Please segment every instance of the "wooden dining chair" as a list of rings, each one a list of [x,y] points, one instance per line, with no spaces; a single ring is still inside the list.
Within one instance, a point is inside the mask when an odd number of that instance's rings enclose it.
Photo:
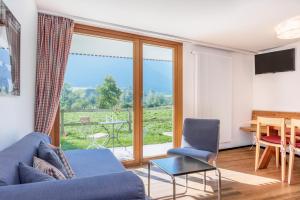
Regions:
[[[281,149],[281,167],[282,183],[285,179],[286,159],[286,147],[285,126],[285,122],[284,118],[274,118],[258,117],[257,120],[256,142],[256,146],[255,167],[255,171],[257,171],[259,167],[260,163],[260,145],[262,144],[266,145],[266,149],[267,148],[275,147],[276,157],[276,165],[278,168],[279,162],[279,152]],[[270,134],[269,127],[278,127],[278,133],[273,135]],[[262,127],[267,127],[267,135],[262,135]]]
[[[292,183],[291,182],[292,175],[294,163],[295,154],[296,150],[298,152],[300,152],[300,141],[298,141],[296,140],[297,134],[297,130],[299,130],[300,128],[300,120],[298,119],[291,119],[291,127],[290,144],[290,150],[289,161],[288,178],[288,184]]]

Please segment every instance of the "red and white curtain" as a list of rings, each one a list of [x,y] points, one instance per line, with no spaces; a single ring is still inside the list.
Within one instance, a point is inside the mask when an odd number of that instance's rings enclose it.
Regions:
[[[39,13],[38,18],[37,62],[36,77],[35,113],[35,131],[49,134],[55,120],[56,113],[58,110],[61,92],[64,80],[64,76],[68,58],[74,26],[73,20],[55,16]]]

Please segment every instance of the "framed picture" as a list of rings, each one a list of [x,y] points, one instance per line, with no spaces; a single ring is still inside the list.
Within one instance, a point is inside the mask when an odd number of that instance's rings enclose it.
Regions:
[[[2,0],[0,2],[0,95],[13,95],[20,96],[20,35],[21,27],[19,23],[11,12],[3,2]]]

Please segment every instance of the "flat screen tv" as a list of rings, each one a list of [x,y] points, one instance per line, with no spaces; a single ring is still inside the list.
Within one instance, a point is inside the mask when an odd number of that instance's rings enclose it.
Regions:
[[[273,73],[280,72],[291,71],[295,71],[295,49],[293,48],[294,49],[289,49],[285,50],[272,52],[268,53],[259,54],[255,55],[255,74]]]

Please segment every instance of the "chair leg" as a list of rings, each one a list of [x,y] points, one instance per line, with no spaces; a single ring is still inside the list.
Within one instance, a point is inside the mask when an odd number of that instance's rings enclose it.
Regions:
[[[257,171],[259,166],[259,161],[260,149],[260,145],[258,141],[256,144],[256,149],[255,164],[255,171]]]
[[[280,148],[279,147],[275,147],[276,155],[276,168],[279,168],[280,158]]]
[[[285,147],[282,147],[281,152],[281,168],[282,182],[286,181],[285,180],[285,176],[286,164],[286,154]]]
[[[295,153],[293,149],[291,149],[290,152],[289,158],[289,162],[288,177],[288,184],[291,184],[291,180],[292,174],[294,163],[294,155]]]
[[[213,160],[213,166],[217,168],[217,165],[216,160]],[[215,172],[216,177],[218,174],[216,169]]]

